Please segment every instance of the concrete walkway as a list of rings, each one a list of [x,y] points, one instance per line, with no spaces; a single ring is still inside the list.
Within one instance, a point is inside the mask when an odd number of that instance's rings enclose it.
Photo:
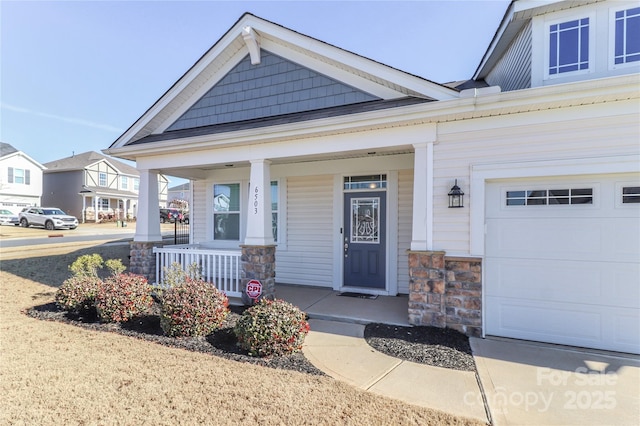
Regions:
[[[476,419],[482,422],[488,422],[483,403],[478,404],[474,401],[482,401],[482,396],[475,373],[448,369],[409,362],[388,356],[372,349],[364,340],[364,325],[315,319],[310,320],[311,331],[306,338],[303,351],[308,360],[317,367],[332,377],[365,390],[420,406],[426,407],[465,417]]]
[[[498,426],[507,425],[579,425],[583,426],[622,425],[636,426],[640,424],[640,360],[638,356],[510,339],[490,338],[485,339],[471,338],[471,345],[478,372],[494,424]]]

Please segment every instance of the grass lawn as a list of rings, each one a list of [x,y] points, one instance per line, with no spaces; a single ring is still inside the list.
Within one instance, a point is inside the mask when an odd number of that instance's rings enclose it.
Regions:
[[[117,334],[88,330],[61,323],[37,320],[23,315],[22,310],[52,301],[57,287],[69,276],[68,267],[81,254],[98,253],[105,259],[120,258],[127,265],[128,245],[108,246],[61,245],[54,248],[1,249],[0,257],[0,425],[27,424],[126,425],[201,424],[224,425],[240,424],[287,425],[313,424],[330,425],[476,425],[480,423],[368,393],[330,378],[267,368],[168,347]]]

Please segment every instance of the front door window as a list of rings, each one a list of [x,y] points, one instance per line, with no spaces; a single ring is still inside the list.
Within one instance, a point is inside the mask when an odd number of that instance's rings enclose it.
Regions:
[[[379,215],[380,201],[379,197],[371,198],[351,198],[351,218],[352,222],[351,231],[351,243],[364,243],[379,244],[380,214]]]

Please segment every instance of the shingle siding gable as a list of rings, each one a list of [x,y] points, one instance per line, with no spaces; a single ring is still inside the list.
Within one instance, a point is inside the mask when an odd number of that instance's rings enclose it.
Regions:
[[[380,99],[372,95],[318,73],[267,51],[263,50],[260,65],[252,65],[248,55],[231,71],[166,130],[170,131],[256,119],[365,102]]]

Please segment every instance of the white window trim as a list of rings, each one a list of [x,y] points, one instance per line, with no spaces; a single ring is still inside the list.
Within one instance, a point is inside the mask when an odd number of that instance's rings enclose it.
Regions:
[[[615,187],[615,209],[640,209],[640,203],[623,203],[623,198],[622,194],[623,188],[628,187],[636,187],[640,186],[640,181],[623,181],[619,182],[616,182]]]
[[[638,3],[629,3],[622,6],[616,4],[616,7],[609,10],[609,32],[608,55],[608,64],[609,70],[623,69],[633,67],[640,67],[640,61],[630,62],[619,64],[615,64],[615,20],[616,22],[615,14],[618,12],[638,7]]]
[[[98,186],[103,187],[107,187],[108,185],[108,176],[107,172],[98,172]],[[104,175],[104,184],[102,184],[102,178]]]
[[[558,18],[544,22],[544,55],[543,60],[544,80],[550,80],[592,73],[595,71],[596,57],[596,50],[595,29],[597,28],[596,15],[595,11],[590,13],[575,15],[564,15]],[[552,25],[559,24],[575,20],[579,20],[589,18],[589,37],[588,35],[589,49],[588,53],[589,55],[588,68],[584,70],[579,70],[555,74],[549,74],[549,67],[550,41],[550,28]]]
[[[124,190],[129,190],[129,180],[127,176],[121,176],[120,183],[121,181],[121,189]]]
[[[246,212],[249,193],[249,180],[231,179],[229,180],[212,180],[208,186],[207,193],[207,211],[209,212],[207,220],[207,231],[206,244],[216,248],[237,250],[244,242],[246,234]],[[240,184],[239,217],[239,240],[218,240],[214,239],[214,225],[215,227],[214,217],[215,213],[213,209],[214,195],[214,185],[225,185],[227,184]]]

